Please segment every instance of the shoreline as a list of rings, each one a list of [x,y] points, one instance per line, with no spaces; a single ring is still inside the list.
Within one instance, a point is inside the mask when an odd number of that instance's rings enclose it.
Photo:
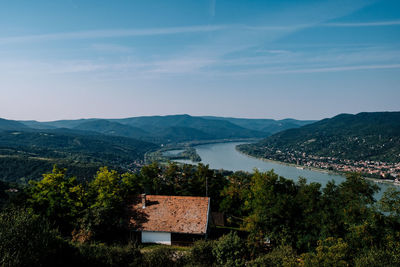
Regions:
[[[337,175],[345,177],[345,173],[340,172],[336,171],[322,169],[314,167],[310,167],[301,165],[299,165],[292,163],[288,163],[280,161],[262,158],[256,157],[245,153],[241,151],[235,146],[235,150],[240,153],[251,158],[260,160],[262,161],[274,163],[282,165],[294,167],[305,170],[318,171],[316,172],[325,173],[331,175]],[[364,179],[377,183],[388,184],[396,186],[399,186],[395,184],[394,185],[394,181],[386,179],[380,179],[362,176]]]

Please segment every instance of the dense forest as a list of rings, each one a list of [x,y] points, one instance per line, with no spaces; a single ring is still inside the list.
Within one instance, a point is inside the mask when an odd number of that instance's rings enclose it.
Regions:
[[[0,131],[0,179],[7,181],[12,181],[25,182],[31,179],[36,179],[40,178],[42,174],[51,170],[54,164],[68,168],[69,174],[77,176],[81,179],[92,177],[100,166],[108,165],[119,170],[134,170],[138,168],[138,164],[144,160],[144,154],[148,151],[159,147],[154,144],[129,138],[96,134],[90,134],[58,129],[56,130],[14,131]]]
[[[35,129],[48,129],[65,128],[79,130],[90,131],[110,135],[128,137],[155,143],[176,143],[188,141],[245,138],[262,138],[285,129],[296,128],[310,123],[314,121],[303,121],[291,119],[282,120],[262,119],[242,119],[218,117],[198,117],[187,115],[170,115],[168,116],[158,116],[136,117],[120,119],[95,119],[65,120],[49,122],[25,121],[21,122],[22,126],[29,127]]]
[[[43,179],[22,187],[0,182],[0,196],[2,207],[0,214],[0,265],[5,266],[153,266],[398,266],[400,262],[400,192],[392,189],[388,190],[379,202],[373,197],[378,188],[356,174],[349,174],[345,182],[338,184],[330,181],[323,189],[319,183],[307,183],[306,179],[301,179],[297,182],[280,177],[272,171],[264,173],[256,171],[252,173],[214,171],[201,164],[197,166],[171,164],[164,166],[155,163],[145,166],[136,174],[118,172],[104,167],[100,168],[94,177],[80,181],[68,175],[65,169],[54,167],[53,171],[43,175]],[[207,190],[211,198],[212,210],[223,212],[226,217],[226,227],[212,227],[208,240],[199,241],[188,247],[143,246],[136,242],[128,217],[126,206],[135,195],[145,192],[150,194],[196,196],[204,196]]]
[[[283,154],[287,154],[300,155],[304,153],[307,155],[331,157],[342,159],[355,160],[368,160],[389,162],[396,163],[400,161],[400,112],[375,112],[373,113],[361,113],[354,115],[346,114],[342,114],[329,119],[326,119],[294,129],[285,130],[266,138],[258,143],[240,146],[240,150],[251,155],[258,157],[277,159]]]
[[[76,176],[80,179],[85,179],[94,175],[99,167],[106,165],[120,171],[135,171],[144,163],[146,153],[156,150],[162,145],[173,145],[182,142],[205,142],[209,140],[231,140],[245,138],[265,137],[279,128],[297,127],[309,123],[309,121],[286,120],[281,121],[269,120],[238,119],[215,117],[195,117],[187,115],[138,117],[122,119],[94,119],[64,120],[51,122],[19,121],[0,119],[0,180],[12,182],[16,181],[24,183],[32,179],[39,179],[42,173],[49,172],[54,164],[68,169],[68,174]],[[192,149],[188,148],[179,158],[189,158],[200,162],[200,158]]]

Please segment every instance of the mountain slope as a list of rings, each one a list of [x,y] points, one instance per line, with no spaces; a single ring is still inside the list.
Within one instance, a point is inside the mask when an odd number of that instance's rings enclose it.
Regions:
[[[373,113],[360,113],[355,115],[347,114],[343,114],[295,129],[291,129],[278,133],[267,138],[258,143],[241,146],[240,150],[255,156],[270,157],[277,153],[305,153],[309,155],[322,156],[328,156],[341,159],[360,160],[377,160],[389,162],[400,162],[400,112],[375,112]]]
[[[211,139],[245,138],[260,137],[264,137],[268,134],[262,132],[249,129],[242,127],[227,121],[208,119],[186,115],[171,115],[169,116],[159,116],[139,117],[111,120],[124,124],[141,128],[149,132],[158,132],[173,127],[177,127],[178,129],[187,128],[197,130],[196,135],[200,131],[207,135]],[[190,139],[192,136],[187,136],[183,139]]]
[[[251,119],[237,118],[223,117],[203,116],[202,118],[208,119],[219,120],[227,121],[242,127],[253,130],[264,132],[268,134],[268,135],[272,134],[288,129],[292,128],[296,128],[315,122],[311,120],[305,120],[285,119],[281,120],[265,119]]]
[[[53,164],[55,163],[73,170],[72,174],[82,178],[91,178],[97,169],[101,166],[109,166],[113,168],[128,170],[136,168],[135,162],[141,162],[144,158],[144,154],[148,151],[159,147],[151,143],[141,141],[130,138],[109,136],[99,134],[93,135],[81,135],[79,131],[56,129],[57,130],[35,131],[6,131],[0,132],[0,180],[18,181],[22,178],[29,179],[39,178],[41,173],[50,171]]]
[[[85,122],[94,121],[99,119],[78,119],[76,120],[61,120],[45,122],[40,122],[32,120],[24,121],[20,121],[20,122],[29,127],[36,129],[46,129],[67,128],[73,128]]]
[[[129,138],[100,135],[91,136],[87,135],[80,135],[69,133],[57,133],[49,131],[33,132],[11,132],[0,132],[0,148],[17,149],[31,152],[38,155],[48,155],[52,157],[68,157],[75,153],[89,157],[98,158],[99,160],[106,159],[111,159],[124,160],[128,161],[142,158],[144,153],[150,149],[156,147],[154,144],[149,143]]]
[[[150,135],[149,133],[137,127],[122,124],[117,122],[113,122],[103,119],[96,120],[92,120],[86,121],[74,127],[72,129],[87,131],[91,131],[100,133],[108,135],[119,136],[140,139]]]
[[[151,142],[160,143],[176,143],[188,141],[203,140],[229,139],[252,138],[264,138],[276,132],[290,128],[296,128],[311,122],[312,121],[300,121],[292,119],[279,120],[279,121],[268,119],[245,119],[214,117],[199,117],[187,115],[170,115],[168,116],[150,116],[136,117],[121,119],[91,119],[69,120],[62,120],[50,122],[22,121],[25,125],[35,129],[48,129],[67,128],[77,130],[95,132],[108,135],[130,137]]]
[[[9,120],[4,119],[0,118],[0,131],[6,131],[21,130],[25,130],[29,128],[30,127],[28,127],[22,123],[17,121]]]

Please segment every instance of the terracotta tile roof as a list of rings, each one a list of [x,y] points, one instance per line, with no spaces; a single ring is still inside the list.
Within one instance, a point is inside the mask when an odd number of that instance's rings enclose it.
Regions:
[[[130,222],[135,229],[141,231],[147,231],[168,232],[177,233],[200,234],[205,234],[207,230],[208,218],[210,199],[206,197],[166,196],[154,195],[146,195],[146,207],[143,209],[141,197],[138,197],[135,202],[130,207],[133,213]]]

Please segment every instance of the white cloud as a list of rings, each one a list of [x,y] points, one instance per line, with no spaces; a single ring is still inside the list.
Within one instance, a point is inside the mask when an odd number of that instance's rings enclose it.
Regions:
[[[115,44],[97,43],[91,45],[91,49],[93,49],[100,52],[123,53],[132,51],[132,48],[128,46],[126,46]]]
[[[339,23],[327,23],[321,24],[321,26],[334,27],[365,27],[384,26],[391,26],[400,25],[400,20],[395,20],[391,21],[385,21],[365,22],[357,22],[343,23],[337,22]]]
[[[348,71],[367,70],[388,69],[400,69],[400,64],[385,64],[383,65],[369,65],[347,66],[328,67],[312,68],[297,69],[287,70],[282,70],[272,71],[269,73],[273,74],[298,73],[312,73],[331,72]]]
[[[228,28],[224,25],[202,25],[200,26],[174,27],[164,28],[135,29],[105,30],[82,31],[72,32],[30,35],[20,36],[0,37],[0,44],[18,43],[25,42],[52,41],[57,40],[89,39],[108,38],[129,37],[142,36],[165,35],[177,34],[207,32],[218,31]]]

